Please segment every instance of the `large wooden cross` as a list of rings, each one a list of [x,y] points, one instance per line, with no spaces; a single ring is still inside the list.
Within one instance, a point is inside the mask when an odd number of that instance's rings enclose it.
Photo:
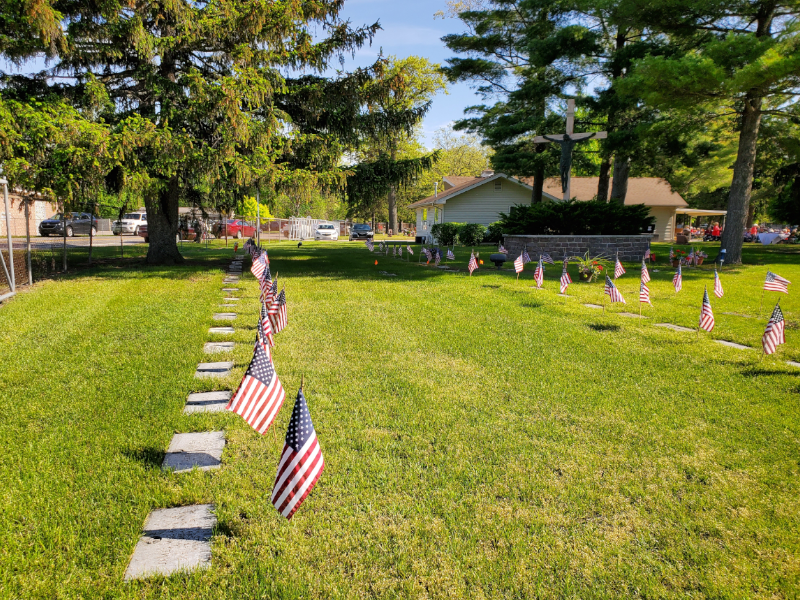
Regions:
[[[573,133],[574,125],[575,103],[574,99],[568,99],[568,105],[566,127],[566,133],[562,134],[537,136],[533,139],[535,143],[555,142],[560,144],[562,153],[560,163],[560,169],[563,197],[564,200],[570,200],[570,177],[572,158],[572,151],[574,147],[578,142],[590,139],[604,139],[608,136],[606,131],[599,132]]]

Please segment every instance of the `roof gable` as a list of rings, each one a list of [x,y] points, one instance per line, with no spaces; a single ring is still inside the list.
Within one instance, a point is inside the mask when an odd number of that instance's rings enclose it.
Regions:
[[[488,177],[457,177],[451,176],[443,178],[453,186],[435,195],[431,196],[413,203],[408,206],[409,209],[421,208],[426,206],[446,204],[447,200],[470,190],[478,188],[490,182],[494,182],[498,179],[502,179],[532,191],[532,187],[527,183],[519,179],[514,178],[501,173],[497,173]],[[557,199],[547,194],[550,199]]]

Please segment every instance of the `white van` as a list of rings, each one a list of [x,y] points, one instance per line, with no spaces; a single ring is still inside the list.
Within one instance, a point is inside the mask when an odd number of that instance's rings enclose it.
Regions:
[[[134,235],[139,235],[139,226],[147,223],[146,211],[137,211],[135,212],[125,214],[121,220],[114,221],[112,225],[112,231],[114,235],[119,235],[123,233],[128,233]]]

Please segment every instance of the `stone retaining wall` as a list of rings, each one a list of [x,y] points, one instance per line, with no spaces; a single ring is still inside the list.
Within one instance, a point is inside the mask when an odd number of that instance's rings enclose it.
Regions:
[[[637,262],[641,261],[650,243],[652,234],[626,236],[606,236],[598,235],[576,236],[548,235],[509,235],[504,237],[504,245],[511,257],[519,256],[525,245],[532,260],[537,261],[539,253],[548,253],[556,261],[560,261],[565,257],[579,256],[589,251],[591,256],[602,255],[609,259],[613,260],[618,250],[620,261]]]

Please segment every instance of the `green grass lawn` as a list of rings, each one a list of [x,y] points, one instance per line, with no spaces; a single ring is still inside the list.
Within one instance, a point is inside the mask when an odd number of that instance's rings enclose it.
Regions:
[[[236,388],[250,359],[258,309],[256,281],[247,272],[240,285],[234,374],[226,380],[194,380],[214,313],[223,299],[222,271],[232,252],[185,246],[188,262],[176,268],[145,267],[138,258],[109,262],[41,283],[0,307],[0,440],[0,598],[613,598],[789,598],[800,590],[800,371],[784,361],[800,361],[800,248],[747,246],[746,265],[723,270],[724,299],[711,298],[718,325],[712,334],[679,333],[652,326],[658,321],[696,327],[704,284],[713,284],[712,269],[685,269],[683,292],[672,292],[672,268],[661,265],[650,284],[653,302],[642,321],[618,315],[623,310],[638,312],[638,264],[618,283],[629,304],[590,310],[583,302],[603,303],[602,284],[572,284],[566,299],[556,296],[561,266],[548,267],[544,290],[533,290],[532,267],[516,282],[513,271],[484,268],[467,278],[468,249],[456,249],[458,274],[422,266],[368,253],[362,243],[272,244],[272,269],[286,285],[290,324],[278,337],[273,359],[289,396],[272,431],[261,437],[233,414],[181,415],[189,392]],[[213,502],[219,519],[210,570],[125,584],[122,577],[147,515],[154,508]],[[269,500],[285,429],[302,375],[308,401],[327,466],[318,484],[290,524],[280,517]],[[225,428],[228,441],[220,471],[172,475],[159,469],[172,433]],[[770,357],[713,343],[722,338],[757,348],[777,293],[768,293],[759,319],[760,287],[768,267],[795,283],[781,301],[787,321],[787,343]],[[669,247],[654,246],[663,260]]]

